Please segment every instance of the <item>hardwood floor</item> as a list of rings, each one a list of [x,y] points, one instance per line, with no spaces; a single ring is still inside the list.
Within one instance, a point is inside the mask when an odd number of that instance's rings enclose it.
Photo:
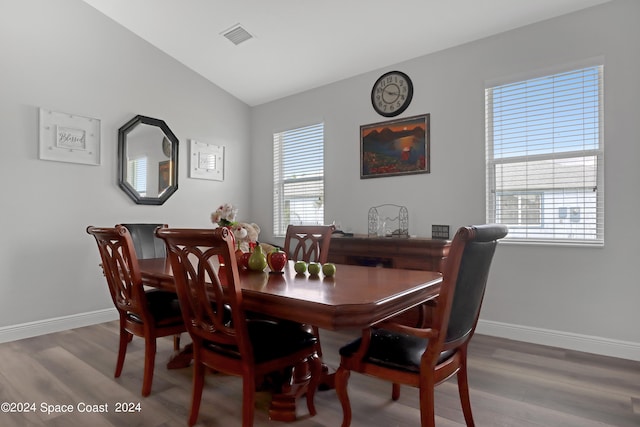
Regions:
[[[122,376],[118,379],[113,378],[117,346],[117,323],[112,322],[0,345],[0,402],[14,402],[17,410],[27,402],[34,413],[8,413],[0,412],[0,425],[4,427],[20,426],[111,427],[131,426],[160,427],[186,425],[191,386],[191,368],[167,371],[165,364],[172,351],[172,339],[159,339],[152,393],[147,399],[140,396],[144,350],[143,341],[136,337],[130,345]],[[470,346],[469,377],[472,405],[477,426],[554,427],[582,427],[601,426],[640,427],[640,363],[477,335]],[[418,393],[416,389],[403,387],[399,401],[391,402],[391,384],[353,373],[349,390],[353,408],[353,427],[419,426]],[[198,426],[240,426],[241,382],[238,378],[212,374],[207,377]],[[341,424],[342,412],[334,391],[330,390],[316,393],[317,416],[309,417],[304,402],[299,402],[299,419],[293,423],[272,422],[268,418],[269,393],[258,393],[255,426],[335,427]],[[464,427],[455,381],[450,381],[436,388],[436,421],[439,427]],[[325,360],[332,367],[338,366],[337,348],[350,340],[353,334],[322,331],[322,341]],[[140,410],[130,413],[116,412],[118,403],[139,403]],[[86,405],[103,405],[94,409],[109,409],[106,413],[79,412]],[[53,405],[70,405],[74,413],[63,413]],[[42,412],[52,404],[52,414]],[[183,342],[189,339],[183,334]]]

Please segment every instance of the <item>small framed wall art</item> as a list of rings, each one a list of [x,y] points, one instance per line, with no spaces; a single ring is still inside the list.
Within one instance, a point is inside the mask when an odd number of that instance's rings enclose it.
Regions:
[[[193,178],[222,181],[224,180],[224,147],[194,140],[190,140],[190,162],[189,177]]]
[[[66,113],[56,112],[48,109],[40,108],[39,113],[39,159],[46,160],[77,163],[92,165],[100,165],[100,120]]]
[[[360,126],[361,170],[361,179],[412,174],[430,173],[430,129],[429,114]]]

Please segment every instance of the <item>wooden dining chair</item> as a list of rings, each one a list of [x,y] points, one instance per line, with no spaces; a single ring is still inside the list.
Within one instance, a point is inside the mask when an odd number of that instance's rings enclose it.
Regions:
[[[301,260],[307,262],[318,262],[323,264],[327,262],[329,250],[332,234],[335,229],[335,225],[289,225],[286,230],[284,251],[289,259],[297,261]]]
[[[121,225],[127,228],[131,237],[137,259],[145,259],[166,258],[166,250],[164,242],[155,236],[155,229],[159,227],[167,228],[168,224],[150,223],[122,223]],[[180,333],[174,336],[174,349],[180,349]]]
[[[467,427],[474,426],[470,402],[467,373],[467,348],[475,330],[497,241],[507,235],[508,229],[502,225],[493,224],[476,226],[462,227],[456,233],[445,265],[441,287],[431,326],[427,328],[416,328],[389,321],[364,330],[361,337],[340,349],[341,361],[335,376],[336,391],[343,409],[342,427],[350,427],[352,415],[347,389],[349,376],[352,371],[380,378],[392,382],[392,399],[397,400],[400,395],[400,383],[419,388],[419,400],[421,415],[421,427],[435,427],[434,400],[435,386],[456,375],[463,412]]]
[[[176,293],[156,289],[150,290],[144,289],[136,255],[131,237],[126,227],[119,225],[114,228],[100,228],[91,226],[87,227],[87,233],[94,236],[98,246],[102,262],[102,266],[113,302],[118,312],[120,333],[118,356],[114,375],[117,379],[122,373],[127,347],[134,335],[145,339],[145,352],[142,396],[149,396],[152,384],[156,350],[156,339],[160,337],[176,335],[186,331]],[[178,350],[178,341],[174,339],[174,350]]]
[[[191,427],[197,421],[204,383],[206,366],[222,373],[241,376],[243,382],[242,427],[253,426],[256,381],[269,373],[286,369],[308,360],[311,368],[310,381],[306,397],[308,409],[311,415],[315,415],[314,397],[321,371],[321,364],[317,351],[317,338],[303,330],[265,319],[248,319],[245,314],[233,239],[229,229],[222,228],[199,230],[189,229],[156,229],[156,235],[166,243],[185,322],[193,343],[193,383],[192,400],[188,423]]]
[[[284,251],[287,255],[288,259],[296,261],[315,262],[323,264],[327,262],[329,250],[332,234],[335,229],[335,225],[288,225],[285,237]],[[318,328],[314,325],[307,326],[302,325],[312,330],[314,334],[319,340],[320,336]],[[322,356],[321,346],[319,345],[320,356]]]

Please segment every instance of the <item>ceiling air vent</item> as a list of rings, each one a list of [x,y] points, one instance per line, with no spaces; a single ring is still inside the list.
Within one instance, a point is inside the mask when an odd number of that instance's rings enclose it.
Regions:
[[[254,37],[239,24],[238,24],[221,33],[223,36],[236,45],[238,45]]]

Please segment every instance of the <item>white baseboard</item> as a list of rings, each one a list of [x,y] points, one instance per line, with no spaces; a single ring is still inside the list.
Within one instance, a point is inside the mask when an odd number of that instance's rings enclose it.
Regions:
[[[84,313],[48,319],[3,327],[0,327],[0,343],[14,341],[26,338],[53,333],[76,328],[112,321],[118,319],[118,314],[115,308],[107,309]]]
[[[573,350],[626,359],[640,361],[640,343],[609,339],[605,338],[564,332],[484,320],[480,319],[476,331],[477,333],[492,336]],[[107,309],[9,326],[0,328],[0,343],[13,341],[111,321],[119,319],[117,312],[114,307]]]
[[[552,330],[503,323],[493,321],[479,320],[476,330],[477,333],[492,336],[556,347],[590,353],[626,359],[640,361],[640,343],[610,339],[601,337],[576,334]]]

